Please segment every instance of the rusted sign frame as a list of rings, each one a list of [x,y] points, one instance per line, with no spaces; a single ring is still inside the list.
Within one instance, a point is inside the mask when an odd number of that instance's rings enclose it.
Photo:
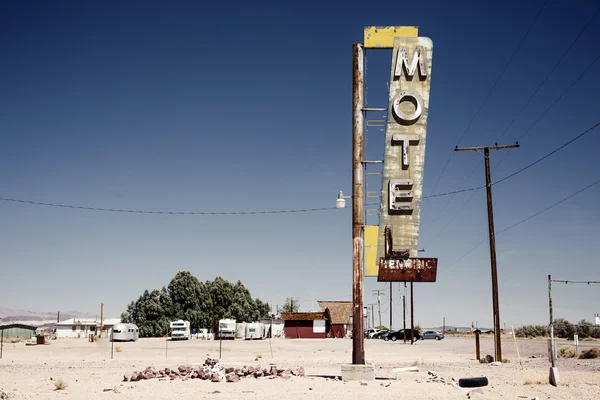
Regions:
[[[393,246],[392,225],[386,225],[384,233],[385,241],[384,247],[385,251],[385,257],[379,258],[378,282],[435,282],[437,274],[437,258],[409,258],[409,250],[394,250]]]
[[[437,268],[438,258],[385,258],[381,257],[379,261],[378,282],[435,282],[437,275]]]

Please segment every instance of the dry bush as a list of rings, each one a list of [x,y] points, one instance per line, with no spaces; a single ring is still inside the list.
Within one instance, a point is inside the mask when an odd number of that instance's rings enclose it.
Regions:
[[[581,352],[580,356],[579,354],[579,359],[593,359],[600,358],[600,349],[596,348],[592,348]]]
[[[549,377],[541,374],[532,374],[527,377],[524,382],[524,385],[536,385],[549,384]]]
[[[502,363],[511,363],[511,360],[507,358],[503,358],[502,361]]]
[[[423,359],[419,360],[418,359],[414,361],[411,365],[417,367],[415,366],[420,366],[424,365],[424,361]]]
[[[495,360],[494,359],[491,355],[486,355],[485,357],[480,359],[480,363],[491,363]]]
[[[575,347],[571,346],[561,346],[558,350],[558,357],[561,358],[574,358],[576,354],[576,351]]]
[[[115,351],[120,353],[121,351],[122,353],[122,348],[119,346],[118,345],[115,349]]]
[[[61,379],[58,379],[55,383],[55,390],[63,390],[67,388],[67,383]]]
[[[263,358],[263,354],[260,353],[256,355],[256,359],[262,359]]]

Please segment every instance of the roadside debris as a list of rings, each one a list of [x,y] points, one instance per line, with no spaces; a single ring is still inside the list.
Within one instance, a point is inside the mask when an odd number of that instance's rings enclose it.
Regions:
[[[264,377],[269,379],[280,378],[285,380],[290,378],[290,376],[297,376],[301,377],[305,376],[305,371],[303,367],[292,369],[282,369],[273,364],[269,368],[251,367],[235,368],[231,367],[225,368],[220,364],[218,360],[209,358],[204,361],[204,364],[194,367],[187,365],[182,365],[175,369],[165,368],[158,371],[153,367],[149,366],[143,371],[134,371],[130,377],[124,374],[123,381],[125,382],[129,381],[134,382],[157,378],[162,381],[168,378],[171,380],[180,379],[184,381],[191,379],[196,379],[207,380],[215,383],[225,381],[225,382],[234,383],[246,378],[260,378]]]
[[[451,385],[455,384],[456,380],[453,378],[446,378],[438,375],[436,372],[432,371],[428,371],[428,378],[417,379],[416,381],[419,383],[424,383],[439,382],[445,384]]]
[[[419,368],[415,366],[411,366],[413,367],[405,367],[393,368],[392,371],[393,373],[406,372],[419,372]]]

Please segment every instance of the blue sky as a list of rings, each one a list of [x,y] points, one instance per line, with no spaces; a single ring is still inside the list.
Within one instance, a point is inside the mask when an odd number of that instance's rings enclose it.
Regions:
[[[216,212],[331,207],[339,190],[351,191],[351,44],[361,41],[364,25],[414,25],[434,42],[424,195],[484,184],[483,165],[465,182],[482,157],[475,153],[453,153],[454,146],[487,145],[499,140],[508,144],[520,137],[599,55],[600,17],[595,18],[515,122],[511,123],[598,8],[600,2],[550,0],[464,138],[459,140],[544,2],[433,2],[402,7],[386,2],[330,4],[311,2],[287,6],[275,2],[233,3],[151,2],[4,2],[0,12],[0,139],[0,197],[108,208]],[[0,267],[0,305],[43,311],[75,309],[96,314],[104,301],[108,316],[116,316],[144,290],[165,286],[178,270],[190,269],[201,281],[221,276],[245,283],[256,297],[281,305],[286,296],[299,297],[305,310],[316,307],[316,299],[351,299],[351,216],[348,209],[292,214],[232,216],[187,216],[116,214],[0,202]],[[547,278],[597,280],[596,251],[599,218],[596,206],[598,186],[497,237],[501,316],[505,324],[547,323]],[[423,200],[420,244],[427,256],[440,258],[438,283],[415,285],[415,320],[423,325],[466,324],[492,325],[488,242],[456,261],[487,236],[485,192],[479,190],[465,207],[471,193]],[[599,179],[597,130],[592,132],[550,158],[493,188],[497,231],[506,228]],[[600,61],[520,140],[521,149],[492,153],[493,181],[519,170],[599,121]],[[575,321],[600,313],[600,285],[560,287],[555,290],[555,315]],[[390,52],[367,52],[368,105],[386,107]],[[367,153],[369,158],[381,157],[383,132],[369,129]],[[376,301],[370,290],[389,287],[370,278],[365,281],[365,304]],[[401,320],[398,283],[394,288],[394,326]],[[383,322],[388,323],[388,293],[382,299]],[[381,184],[370,178],[370,190]]]

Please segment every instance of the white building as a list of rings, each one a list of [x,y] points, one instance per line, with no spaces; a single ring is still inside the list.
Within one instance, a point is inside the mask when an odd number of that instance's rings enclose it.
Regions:
[[[59,322],[56,325],[56,339],[65,338],[88,338],[88,335],[93,334],[97,334],[100,328],[100,320],[92,318],[74,318]],[[121,318],[108,318],[103,321],[104,330],[102,333],[102,337],[109,337],[113,326],[121,322]]]
[[[265,333],[266,337],[270,336],[274,338],[284,338],[284,322],[281,318],[276,318],[272,320],[269,318],[262,318],[257,321],[265,325]],[[272,327],[272,332],[270,331]]]

